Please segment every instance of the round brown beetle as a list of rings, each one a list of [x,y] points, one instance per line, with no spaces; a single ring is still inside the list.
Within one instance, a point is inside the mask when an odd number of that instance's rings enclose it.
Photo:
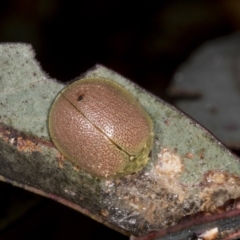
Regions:
[[[150,117],[139,103],[124,87],[113,81],[102,78],[85,78],[72,83],[63,90],[56,98],[51,108],[49,115],[49,131],[53,142],[59,151],[70,161],[78,167],[95,176],[100,178],[127,175],[141,170],[148,160],[148,157],[152,147],[153,137],[153,125]]]

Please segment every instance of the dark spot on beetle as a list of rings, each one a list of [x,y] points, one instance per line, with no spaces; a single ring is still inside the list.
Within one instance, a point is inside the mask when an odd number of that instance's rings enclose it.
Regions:
[[[79,95],[77,99],[79,102],[83,100],[84,96],[84,94],[80,94],[82,95]]]

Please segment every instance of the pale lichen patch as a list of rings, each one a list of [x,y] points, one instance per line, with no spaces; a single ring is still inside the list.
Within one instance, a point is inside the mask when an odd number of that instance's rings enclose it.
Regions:
[[[31,152],[36,151],[40,152],[41,151],[37,144],[32,141],[27,139],[23,139],[22,137],[18,137],[17,140],[17,147],[18,151],[28,152],[33,153]]]
[[[181,173],[183,170],[183,165],[179,156],[175,153],[171,151],[167,148],[163,148],[159,154],[158,155],[158,161],[156,167],[156,171],[160,173],[161,174],[165,174],[169,176],[171,178],[175,177],[175,175]]]
[[[219,231],[217,227],[213,228],[209,230],[206,231],[200,235],[199,234],[198,240],[213,240],[217,239],[218,233]]]
[[[229,199],[239,197],[240,193],[240,178],[233,174],[223,171],[208,171],[204,176],[204,178],[200,185],[203,187],[199,195],[199,199],[200,198],[202,203],[201,208],[202,211],[213,211],[218,207],[222,205],[223,205],[223,203]]]
[[[231,185],[235,185],[240,183],[240,178],[232,174],[229,174],[223,171],[212,171],[205,175],[205,176],[208,183],[223,184]]]

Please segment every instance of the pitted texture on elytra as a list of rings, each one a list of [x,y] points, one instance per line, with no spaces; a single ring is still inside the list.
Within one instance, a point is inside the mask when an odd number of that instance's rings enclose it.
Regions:
[[[122,87],[118,84],[105,79],[83,79],[72,84],[60,93],[56,99],[51,109],[49,116],[49,130],[53,141],[56,146],[65,157],[81,168],[98,177],[106,177],[116,175],[124,175],[136,172],[142,168],[147,162],[149,153],[151,149],[153,136],[152,131],[153,126],[150,118],[138,102]]]
[[[87,119],[80,115],[76,109],[68,102],[64,98],[60,97],[54,104],[55,105],[50,114],[55,116],[50,118],[50,124],[51,126],[50,131],[53,141],[56,146],[65,157],[80,167],[94,175],[99,176],[101,172],[101,176],[106,176],[113,172],[117,172],[127,163],[129,158],[128,155],[116,147],[107,137],[102,134],[99,134],[99,130],[94,127]]]
[[[146,113],[141,106],[132,95],[128,93],[125,89],[118,84],[104,79],[87,79],[85,80],[77,81],[71,85],[64,91],[62,93],[84,116],[103,132],[119,146],[131,155],[136,155],[144,146],[149,135],[149,131],[152,131],[152,126],[151,121]],[[78,100],[80,95],[82,100]]]

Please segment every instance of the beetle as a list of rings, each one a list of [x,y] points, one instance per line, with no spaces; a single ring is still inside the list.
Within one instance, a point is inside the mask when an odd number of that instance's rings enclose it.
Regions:
[[[122,86],[116,82],[103,78],[85,78],[74,82],[61,91],[53,103],[49,115],[49,132],[52,140],[57,148],[70,162],[94,176],[101,178],[106,178],[115,176],[119,177],[137,172],[143,168],[148,161],[153,142],[153,124],[151,118],[140,104],[137,99]]]

